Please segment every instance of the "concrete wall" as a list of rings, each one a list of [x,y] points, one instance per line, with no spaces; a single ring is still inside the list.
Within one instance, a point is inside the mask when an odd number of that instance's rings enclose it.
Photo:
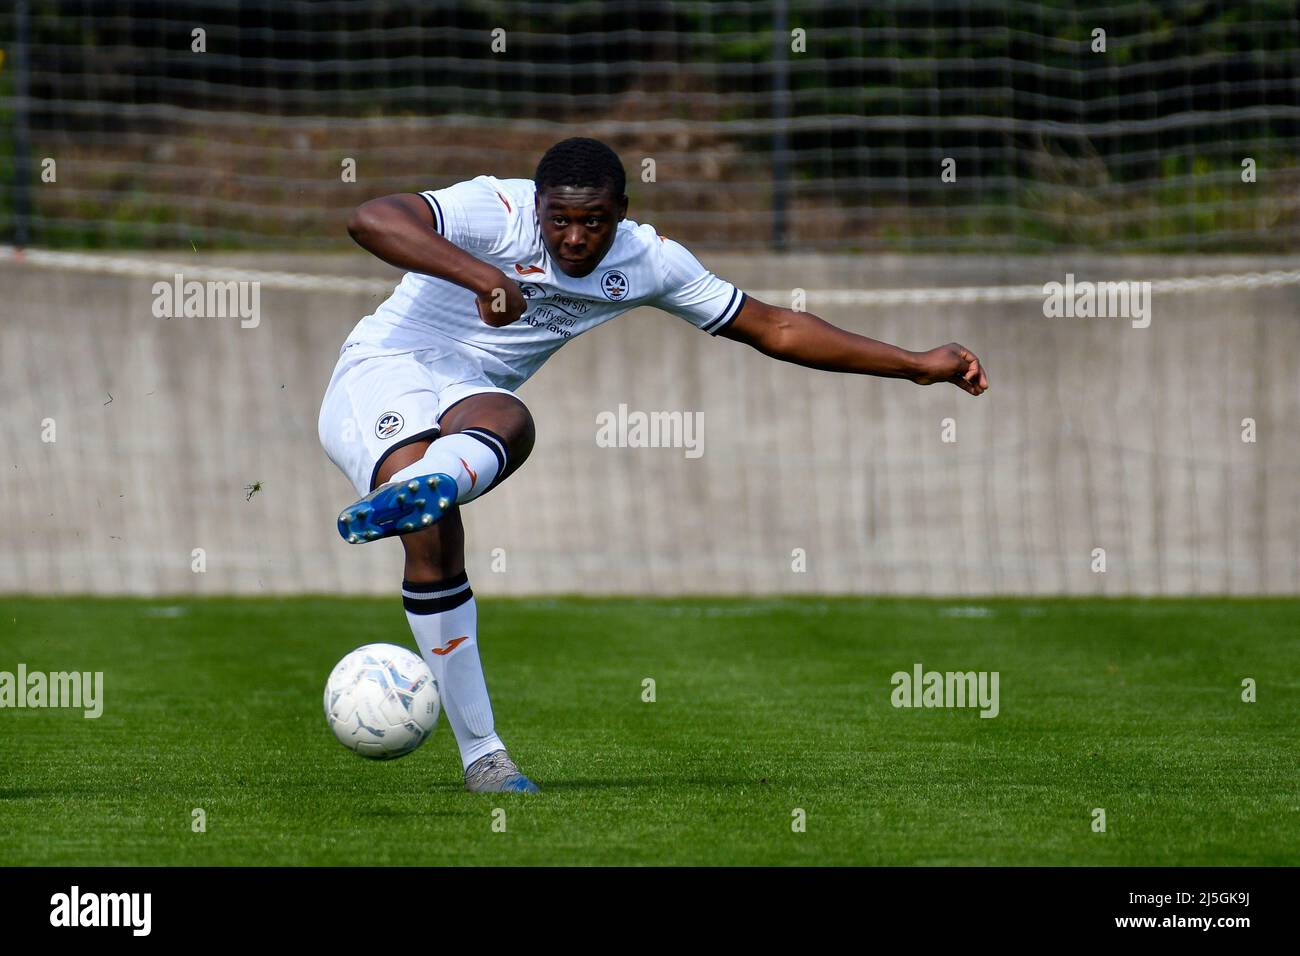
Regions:
[[[470,573],[477,593],[736,593],[1085,594],[1297,593],[1300,582],[1300,287],[1157,295],[1151,327],[1136,330],[1124,319],[1046,319],[1039,300],[994,304],[822,307],[816,289],[1040,284],[1066,275],[1102,281],[1297,267],[1296,258],[716,258],[708,265],[747,288],[809,289],[809,308],[836,324],[914,349],[960,340],[986,359],[995,387],[978,401],[953,388],[830,374],[786,366],[655,311],[638,310],[568,344],[520,393],[538,422],[538,448],[516,477],[465,509]],[[392,593],[401,580],[401,548],[395,541],[349,547],[335,534],[334,517],[353,494],[317,445],[317,411],[340,343],[381,295],[262,290],[260,326],[245,330],[233,319],[156,319],[151,313],[153,277],[114,276],[0,263],[0,591],[48,593]],[[596,416],[624,404],[634,410],[701,411],[704,416],[704,454],[689,460],[680,448],[597,448]],[[342,275],[398,276],[360,253],[334,260],[228,256],[228,263]],[[1242,443],[1242,418],[1256,421],[1258,442]],[[1093,548],[1106,549],[1107,573],[1091,571]],[[956,443],[940,442],[943,419],[955,419]],[[194,548],[205,549],[206,573],[191,571]],[[806,554],[806,572],[792,571],[794,548]],[[56,441],[41,441],[45,419],[53,419]],[[496,548],[503,549],[505,572],[490,570]],[[243,488],[255,481],[263,489],[247,502]]]

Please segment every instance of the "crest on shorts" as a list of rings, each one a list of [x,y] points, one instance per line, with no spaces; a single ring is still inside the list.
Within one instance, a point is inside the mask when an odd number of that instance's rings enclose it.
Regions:
[[[626,297],[628,293],[628,281],[625,275],[617,270],[609,270],[601,277],[601,290],[609,300],[617,301]]]
[[[404,419],[399,413],[390,411],[382,414],[376,423],[376,435],[381,439],[386,439],[400,432],[404,424]]]

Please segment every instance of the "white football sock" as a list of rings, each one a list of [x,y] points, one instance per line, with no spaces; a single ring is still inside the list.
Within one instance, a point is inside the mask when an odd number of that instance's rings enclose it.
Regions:
[[[442,706],[460,749],[464,769],[480,758],[506,747],[494,731],[494,719],[478,651],[476,606],[466,573],[440,582],[428,583],[403,582],[403,602],[410,625],[423,658],[429,666],[437,682]]]
[[[389,481],[406,481],[435,473],[447,474],[456,481],[458,488],[457,503],[465,503],[484,493],[504,470],[507,458],[505,442],[501,437],[486,429],[471,428],[460,432],[438,438],[431,443],[421,459],[395,473]]]

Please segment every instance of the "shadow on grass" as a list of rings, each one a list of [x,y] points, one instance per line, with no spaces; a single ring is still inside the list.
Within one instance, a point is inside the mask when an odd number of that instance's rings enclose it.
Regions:
[[[391,810],[374,809],[354,812],[350,816],[364,818],[402,819],[409,818],[452,818],[463,817],[467,815],[466,811],[418,808],[413,809]]]
[[[651,788],[658,789],[697,782],[667,779],[669,778],[643,778],[615,780],[611,779],[571,779],[541,780],[537,781],[544,794],[550,790],[575,790],[647,789]],[[707,784],[717,787],[741,786],[755,781],[740,781],[710,780]]]
[[[33,798],[44,798],[63,794],[57,794],[51,790],[44,790],[25,788],[0,788],[0,800],[17,800]]]

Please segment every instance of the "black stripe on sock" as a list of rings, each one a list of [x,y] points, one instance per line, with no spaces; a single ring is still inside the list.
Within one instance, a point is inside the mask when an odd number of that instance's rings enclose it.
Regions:
[[[467,572],[463,571],[445,580],[434,582],[414,582],[403,580],[402,587],[404,591],[427,593],[448,590],[468,583]]]
[[[472,588],[451,597],[432,600],[417,600],[403,595],[403,606],[406,611],[418,615],[429,615],[443,613],[454,609],[464,604],[473,597]]]
[[[404,580],[402,586],[404,592],[411,592],[402,594],[404,609],[419,616],[446,612],[462,605],[473,597],[472,590],[469,586],[467,572],[463,571],[448,578],[433,582],[415,582]],[[450,590],[456,590],[453,594],[440,594]]]
[[[497,477],[504,473],[507,461],[504,451],[507,446],[503,438],[487,429],[475,427],[464,430],[460,433],[474,438],[489,448],[497,459],[498,465]]]
[[[419,615],[428,615],[442,613],[452,610],[469,601],[473,596],[472,588],[467,588],[450,596],[439,598],[413,598],[403,594],[403,604],[406,611]]]

